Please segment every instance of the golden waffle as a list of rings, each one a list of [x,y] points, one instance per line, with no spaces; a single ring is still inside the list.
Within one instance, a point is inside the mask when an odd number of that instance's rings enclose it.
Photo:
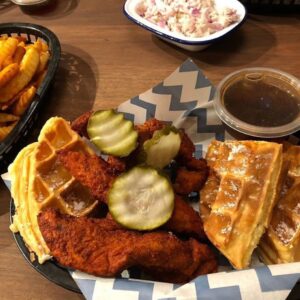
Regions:
[[[39,211],[38,203],[32,199],[29,194],[29,183],[32,179],[32,162],[37,143],[33,143],[23,149],[18,155],[13,163],[9,168],[9,172],[11,177],[11,193],[14,200],[16,213],[13,217],[13,222],[9,228],[14,232],[20,232],[21,235],[29,250],[36,253],[39,263],[41,263],[51,258],[49,250],[42,236],[37,223],[37,215]],[[34,254],[32,258],[32,261],[34,258]]]
[[[279,190],[278,186],[279,184],[282,166],[282,146],[278,144],[260,141],[231,141],[223,142],[214,141],[210,144],[206,158],[210,169],[210,174],[205,186],[200,193],[200,211],[204,224],[204,229],[209,239],[229,260],[235,268],[240,269],[247,267],[250,263],[251,255],[259,240],[269,223],[271,211],[275,203],[275,200]]]
[[[61,118],[55,117],[48,120],[42,129],[38,139],[38,145],[35,152],[34,171],[33,181],[31,185],[33,198],[39,203],[40,208],[51,206],[59,208],[61,212],[72,215],[77,216],[85,215],[91,212],[97,203],[91,196],[87,188],[85,188],[73,177],[70,174],[58,161],[56,152],[62,150],[68,150],[86,153],[94,155],[94,151],[84,143],[79,135],[72,130],[68,122]]]
[[[289,161],[289,170],[282,190],[280,199],[274,209],[270,225],[261,240],[258,249],[259,254],[263,261],[267,264],[286,263],[291,262],[300,261],[300,146],[289,146],[284,153],[284,160]]]
[[[60,209],[61,212],[76,216],[82,216],[91,212],[97,204],[87,189],[78,182],[58,163],[57,154],[57,150],[70,150],[93,154],[93,150],[86,145],[81,139],[79,135],[72,130],[68,122],[61,118],[55,117],[48,120],[42,129],[37,143],[33,143],[22,150],[9,168],[12,185],[11,191],[14,201],[16,209],[16,213],[13,219],[13,223],[10,228],[15,232],[19,231],[30,251],[35,252],[40,264],[50,258],[49,251],[38,228],[37,216],[42,208],[50,206]]]

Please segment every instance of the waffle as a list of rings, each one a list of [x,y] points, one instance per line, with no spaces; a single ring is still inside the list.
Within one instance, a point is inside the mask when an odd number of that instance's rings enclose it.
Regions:
[[[289,146],[284,153],[284,160],[289,162],[289,170],[281,192],[281,197],[273,211],[272,218],[268,229],[262,238],[259,245],[258,250],[259,255],[266,264],[286,263],[291,262],[300,261],[300,146]]]
[[[86,145],[81,139],[79,135],[72,130],[68,122],[61,118],[55,117],[48,120],[42,129],[37,142],[28,146],[21,151],[9,169],[12,183],[12,188],[11,190],[17,212],[13,218],[13,223],[10,228],[15,232],[19,231],[30,251],[36,253],[40,264],[50,258],[49,251],[43,239],[38,227],[37,216],[41,209],[48,207],[54,207],[59,209],[63,213],[75,216],[81,216],[89,214],[95,207],[97,203],[90,194],[87,188],[84,187],[69,174],[58,162],[57,155],[57,151],[66,149],[85,153],[94,154],[93,150]]]
[[[231,141],[223,142],[214,141],[210,144],[206,158],[210,169],[210,175],[204,187],[200,193],[200,213],[204,223],[204,229],[209,239],[229,260],[236,269],[241,269],[245,268],[249,265],[252,253],[269,223],[272,209],[279,193],[279,185],[281,179],[282,161],[282,146],[278,144],[260,141]]]

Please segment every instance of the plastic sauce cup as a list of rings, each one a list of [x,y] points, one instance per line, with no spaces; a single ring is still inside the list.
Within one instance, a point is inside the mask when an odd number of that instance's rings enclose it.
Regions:
[[[286,136],[300,130],[300,81],[295,77],[287,73],[277,70],[269,68],[247,68],[231,73],[222,80],[218,86],[214,100],[214,105],[216,112],[222,121],[227,125],[237,131],[250,136],[265,138],[273,138]]]

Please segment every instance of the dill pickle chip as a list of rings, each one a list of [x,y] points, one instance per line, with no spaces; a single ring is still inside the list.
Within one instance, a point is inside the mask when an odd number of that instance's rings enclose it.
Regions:
[[[87,130],[88,135],[92,143],[96,145],[99,150],[106,154],[122,157],[128,156],[137,146],[137,139],[138,135],[134,128],[133,122],[124,118],[124,114],[115,111],[111,109],[112,110],[97,111],[93,113],[89,119]]]
[[[167,126],[160,130],[155,131],[152,138],[144,142],[142,150],[139,157],[144,162],[148,165],[157,168],[163,168],[169,164],[177,155],[180,147],[181,141],[180,135],[178,131],[175,127],[171,126]]]
[[[111,187],[108,194],[108,204],[109,210],[112,216],[118,223],[127,228],[138,230],[150,230],[159,227],[168,221],[172,214],[174,206],[174,194],[172,186],[168,179],[164,176],[160,174],[158,170],[150,167],[140,166],[133,168],[116,178]]]

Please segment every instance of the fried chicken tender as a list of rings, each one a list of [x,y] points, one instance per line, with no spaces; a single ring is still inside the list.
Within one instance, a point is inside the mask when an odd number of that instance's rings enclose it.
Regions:
[[[126,169],[126,161],[122,158],[115,157],[111,155],[110,154],[107,158],[107,162],[109,166],[113,173],[113,174],[117,175],[125,171]]]
[[[77,118],[71,123],[71,128],[81,136],[88,138],[87,129],[87,127],[88,121],[93,112],[91,111],[89,111],[81,115]]]
[[[173,186],[176,193],[183,195],[187,195],[193,192],[197,192],[201,190],[205,183],[208,177],[209,169],[205,160],[200,158],[199,160],[192,158],[186,162],[186,167],[180,167],[177,171],[175,182]]]
[[[194,144],[182,128],[180,131],[181,143],[179,151],[177,156],[176,159],[179,163],[186,164],[186,162],[190,160],[193,156],[195,151],[195,146]]]
[[[106,203],[107,201],[106,195],[115,177],[107,162],[100,157],[93,155],[84,154],[79,152],[69,151],[63,151],[58,152],[58,159],[62,164],[80,183],[88,188],[94,198],[102,202]]]
[[[146,140],[151,139],[153,135],[156,130],[160,130],[167,124],[154,118],[152,118],[141,124],[135,125],[135,129],[137,130],[138,134],[138,141],[139,145],[143,145],[143,144]]]
[[[175,198],[173,214],[167,223],[162,227],[165,229],[171,231],[175,233],[183,234],[194,237],[198,239],[206,239],[206,236],[204,232],[203,225],[202,221],[198,213],[183,199],[180,196],[176,195]]]
[[[197,159],[193,156],[195,151],[195,147],[193,143],[185,132],[182,130],[180,131],[181,139],[181,143],[180,147],[179,152],[175,160],[181,165],[177,171],[174,187],[175,192],[181,195],[187,195],[193,192],[197,192],[201,190],[205,183],[207,179],[209,171],[209,167],[207,165],[206,160],[202,159]]]
[[[182,241],[172,234],[165,232],[158,232],[144,233],[128,230],[122,228],[112,220],[106,219],[96,219],[84,217],[74,217],[66,215],[62,215],[57,211],[51,208],[48,208],[40,213],[38,217],[39,227],[46,243],[55,259],[62,265],[98,276],[109,277],[115,276],[119,274],[125,269],[136,266],[147,272],[161,275],[164,279],[169,280],[175,283],[183,283],[188,281],[200,274],[214,272],[217,270],[217,263],[214,255],[207,245],[201,244],[193,239]]]

